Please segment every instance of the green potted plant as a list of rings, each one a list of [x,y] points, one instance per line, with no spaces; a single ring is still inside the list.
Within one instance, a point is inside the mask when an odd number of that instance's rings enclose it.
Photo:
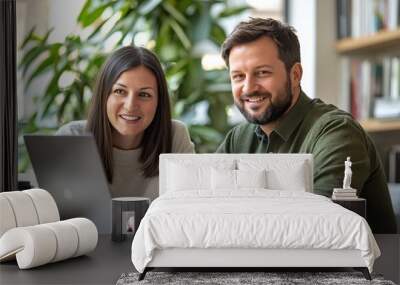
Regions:
[[[198,152],[207,152],[214,151],[226,132],[230,127],[227,112],[232,103],[228,73],[223,69],[205,70],[202,65],[202,58],[205,52],[204,47],[218,51],[227,34],[221,24],[226,19],[236,16],[247,10],[248,6],[229,7],[226,0],[175,1],[171,0],[122,0],[116,1],[86,0],[76,20],[82,31],[82,35],[72,34],[68,35],[63,42],[48,42],[52,28],[44,35],[38,35],[33,28],[25,38],[21,48],[25,53],[19,65],[26,82],[25,88],[29,88],[32,81],[49,72],[50,77],[42,96],[37,99],[38,108],[29,119],[20,123],[23,133],[34,132],[52,132],[60,125],[72,120],[84,118],[90,98],[94,79],[107,54],[106,49],[114,49],[127,44],[134,44],[141,39],[147,47],[153,50],[163,63],[169,85],[174,117],[184,120],[189,126],[189,130]],[[206,117],[201,123],[194,120],[200,105],[205,109]],[[20,171],[26,167],[28,162],[21,149]],[[62,81],[68,77],[67,83]]]

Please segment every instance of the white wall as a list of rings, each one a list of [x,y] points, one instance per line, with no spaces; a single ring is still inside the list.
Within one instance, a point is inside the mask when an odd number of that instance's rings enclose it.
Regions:
[[[17,26],[17,44],[18,48],[22,44],[23,40],[32,27],[36,26],[36,34],[44,35],[50,27],[54,27],[54,30],[49,38],[49,42],[59,41],[63,41],[66,35],[73,32],[76,33],[80,30],[76,23],[76,19],[83,5],[85,0],[16,0]],[[24,91],[24,80],[20,71],[18,71],[17,78],[17,91],[18,119],[27,118],[36,110],[37,106],[34,101],[34,97],[41,95],[45,88],[48,81],[49,75],[40,78],[33,81],[28,90]],[[19,180],[26,180],[30,181],[32,185],[37,186],[37,182],[32,169],[28,169],[26,173],[19,173]],[[19,49],[17,52],[17,62],[19,63],[23,55]]]
[[[76,23],[79,13],[85,1],[86,0],[68,0],[70,1],[62,0],[50,0],[49,10],[48,25],[55,28],[54,32],[50,38],[50,41],[56,41],[63,42],[66,36],[71,33],[76,34],[80,34],[81,28]]]
[[[303,69],[302,88],[307,95],[312,98],[318,97],[316,94],[316,42],[316,23],[315,19],[316,9],[316,0],[289,0],[289,16],[288,23],[294,27],[297,31],[297,35],[299,39],[300,45],[301,60]]]
[[[342,60],[337,54],[335,48],[336,37],[335,10],[335,1],[331,0],[290,0],[289,17],[289,23],[296,28],[300,43],[301,49],[301,57],[304,74],[303,73],[302,87],[306,94],[312,98],[319,98],[328,103],[343,107],[343,102],[341,101],[340,90],[341,83],[340,78],[340,65]]]
[[[48,28],[48,24],[47,20],[48,16],[48,0],[38,0],[34,1],[28,0],[17,0],[16,3],[17,27],[17,47],[20,47],[24,39],[31,29],[34,27],[36,32],[41,34],[45,33]],[[33,99],[33,95],[36,89],[44,84],[43,80],[39,80],[39,82],[33,82],[29,90],[24,91],[24,81],[22,77],[22,72],[18,69],[17,78],[17,93],[18,115],[18,120],[29,115],[32,111],[34,107]],[[23,55],[19,49],[17,51],[17,64],[21,61]]]
[[[327,103],[330,103],[343,108],[342,102],[343,96],[340,96],[342,80],[340,77],[341,63],[342,58],[338,54],[335,49],[336,39],[336,1],[330,0],[316,1],[316,69],[315,76],[316,96]]]
[[[55,28],[49,38],[49,42],[62,41],[70,33],[78,33],[80,29],[76,22],[77,17],[85,0],[75,0],[71,1],[61,0],[16,0],[17,24],[17,46],[19,47],[27,34],[35,25],[37,34],[44,35],[50,27]],[[48,81],[49,75],[43,77],[33,81],[28,90],[24,91],[24,81],[19,71],[17,85],[18,111],[18,119],[27,118],[36,108],[33,98],[39,96],[44,90]],[[17,50],[17,62],[20,62],[22,55],[21,51]]]

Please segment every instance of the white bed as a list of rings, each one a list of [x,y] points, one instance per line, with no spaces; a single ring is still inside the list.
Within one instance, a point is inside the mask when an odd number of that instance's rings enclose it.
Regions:
[[[160,197],[153,202],[142,221],[132,243],[132,262],[143,278],[147,270],[156,267],[340,267],[349,267],[360,268],[368,279],[372,270],[374,261],[380,254],[379,250],[367,222],[360,216],[332,202],[328,198],[312,193],[312,156],[307,154],[200,154],[165,154],[160,156]]]

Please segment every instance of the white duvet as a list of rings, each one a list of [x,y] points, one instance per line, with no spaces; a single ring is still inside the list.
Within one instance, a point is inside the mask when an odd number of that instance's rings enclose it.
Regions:
[[[132,261],[136,269],[141,273],[152,258],[155,249],[176,248],[271,248],[278,249],[282,248],[321,249],[359,249],[367,267],[372,272],[374,260],[381,254],[366,220],[354,213],[334,203],[325,197],[306,192],[292,191],[274,191],[251,189],[232,192],[220,193],[218,197],[204,193],[200,196],[197,191],[187,191],[166,193],[155,200],[147,212],[140,225],[132,243]]]

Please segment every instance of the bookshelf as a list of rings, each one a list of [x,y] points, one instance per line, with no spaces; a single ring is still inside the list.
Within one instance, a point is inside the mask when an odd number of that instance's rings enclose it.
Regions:
[[[364,120],[360,121],[361,126],[368,132],[371,133],[379,133],[391,131],[396,131],[400,130],[400,119],[396,120],[396,119],[391,120],[387,120],[367,119],[369,120]]]
[[[390,31],[380,31],[372,35],[355,38],[347,38],[338,40],[336,44],[336,50],[339,54],[343,55],[352,56],[364,56],[366,57],[371,56],[371,53],[375,54],[390,54],[395,53],[400,54],[400,28]]]
[[[344,60],[341,69],[342,76],[341,83],[343,100],[348,103],[348,109],[359,122],[367,132],[379,134],[395,131],[400,131],[400,4],[398,0],[336,0],[336,16],[337,38],[335,46],[336,52]]]

